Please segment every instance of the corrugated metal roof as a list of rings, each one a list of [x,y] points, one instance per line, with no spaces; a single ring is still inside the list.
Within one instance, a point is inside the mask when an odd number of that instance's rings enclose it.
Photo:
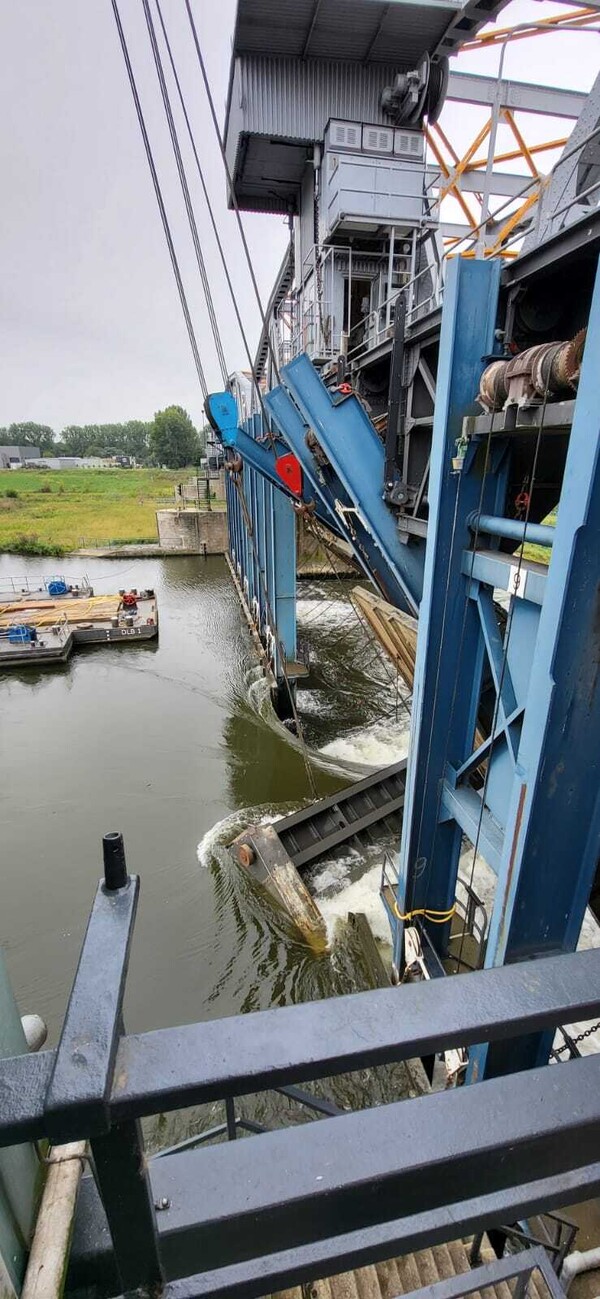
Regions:
[[[424,4],[412,3],[408,0],[239,0],[234,35],[234,56],[248,55],[354,61],[364,63],[395,63],[399,69],[413,67],[425,51],[433,52],[463,7],[459,0],[431,0]]]

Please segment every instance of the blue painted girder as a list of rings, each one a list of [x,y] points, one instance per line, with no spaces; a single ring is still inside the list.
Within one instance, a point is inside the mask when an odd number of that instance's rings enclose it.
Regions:
[[[298,498],[289,488],[277,472],[276,463],[280,454],[284,454],[288,447],[278,446],[274,440],[259,440],[238,424],[238,414],[236,402],[232,394],[228,392],[209,394],[205,407],[211,426],[224,447],[238,453],[247,465],[258,473],[292,501],[297,502]],[[337,534],[345,537],[340,521],[329,509],[325,509],[317,497],[316,513],[321,522]],[[309,505],[314,499],[312,485],[308,484],[303,491],[302,502]],[[251,425],[254,416],[245,422]]]
[[[347,510],[346,527],[353,549],[363,568],[370,572],[385,595],[393,604],[414,614],[418,613],[423,584],[425,545],[421,538],[405,543],[400,538],[394,514],[383,500],[384,476],[384,448],[360,401],[354,396],[339,398],[327,388],[307,356],[303,354],[290,361],[281,371],[281,383],[303,419],[301,440],[296,419],[290,420],[282,401],[272,393],[269,400],[271,412],[285,440],[300,458],[300,441],[304,448],[307,429],[314,434],[329,463],[321,476],[321,483],[329,498]],[[316,492],[319,479],[319,467],[311,453],[309,466],[303,453],[302,464]]]
[[[307,503],[314,501],[316,505],[316,513],[328,527],[354,548],[352,535],[342,515],[336,509],[336,499],[349,508],[352,502],[345,492],[336,498],[336,490],[340,491],[339,483],[329,481],[333,477],[326,467],[319,466],[306,441],[307,428],[298,409],[284,387],[278,386],[265,395],[265,403],[275,425],[288,446],[300,463],[304,477],[303,500]],[[366,573],[370,575],[367,565],[363,563]]]

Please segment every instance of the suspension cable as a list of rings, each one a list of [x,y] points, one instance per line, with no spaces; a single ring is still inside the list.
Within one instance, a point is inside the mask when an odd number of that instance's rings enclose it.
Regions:
[[[193,15],[190,0],[185,0],[186,8],[195,48],[218,144],[226,175],[229,195],[235,214],[255,296],[276,379],[279,384],[280,380],[278,362],[268,326],[253,265],[252,257],[248,245],[234,188],[233,180],[227,157],[203,56]]]
[[[208,388],[182,278],[152,151],[125,35],[120,16],[117,0],[111,0],[112,7],[137,116],[146,154],[172,266],[200,385],[204,398],[208,397]]]
[[[203,288],[216,351],[224,386],[228,384],[228,372],[210,286],[203,254],[176,127],[152,16],[148,0],[142,0],[145,17],[162,99],[186,210],[195,253]]]
[[[186,127],[212,228],[236,318],[257,396],[265,422],[265,428],[268,428],[268,419],[263,397],[259,384],[254,379],[254,360],[239,308],[226,257],[205,178],[180,81],[163,15],[160,0],[155,0],[156,7],[175,85]]]

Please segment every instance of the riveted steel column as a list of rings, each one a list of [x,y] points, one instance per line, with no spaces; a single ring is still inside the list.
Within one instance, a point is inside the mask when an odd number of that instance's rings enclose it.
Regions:
[[[425,906],[441,913],[453,906],[462,831],[456,819],[440,820],[440,786],[447,762],[458,768],[472,747],[478,682],[473,679],[481,665],[481,635],[477,611],[468,600],[467,582],[461,571],[463,551],[470,541],[468,518],[476,508],[497,514],[500,476],[490,472],[484,479],[486,446],[472,446],[461,473],[453,472],[453,460],[464,417],[474,401],[485,355],[492,350],[501,263],[455,259],[449,266],[444,298],[429,486],[429,514],[423,595],[420,610],[410,744],[397,899],[400,914]],[[448,938],[448,925],[430,925],[431,941],[443,952]],[[403,923],[397,922],[393,958],[398,968],[402,958]]]
[[[600,412],[597,381],[600,352],[600,269],[593,297],[584,356],[535,651],[490,932],[486,965],[517,961],[542,952],[572,952],[576,947],[600,852],[600,587],[598,572],[598,538],[600,534]],[[511,1043],[509,1053],[499,1045],[481,1053],[480,1072],[488,1076],[546,1061],[552,1038],[547,1034]]]
[[[256,547],[259,584],[258,596],[260,612],[259,632],[263,637],[268,617],[268,592],[266,576],[266,546],[265,533],[266,529],[265,502],[265,479],[257,473],[255,485],[256,513]],[[255,416],[255,427],[259,436],[261,427],[260,416]]]

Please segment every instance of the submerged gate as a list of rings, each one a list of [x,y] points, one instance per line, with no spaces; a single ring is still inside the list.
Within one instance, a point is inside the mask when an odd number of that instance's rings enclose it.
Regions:
[[[282,704],[285,710],[286,680],[293,680],[297,667],[296,612],[296,518],[289,498],[246,459],[228,472],[226,479],[226,495],[230,557],[250,619],[257,631],[280,691]],[[258,413],[245,418],[241,430],[258,448],[265,437],[263,417]]]

